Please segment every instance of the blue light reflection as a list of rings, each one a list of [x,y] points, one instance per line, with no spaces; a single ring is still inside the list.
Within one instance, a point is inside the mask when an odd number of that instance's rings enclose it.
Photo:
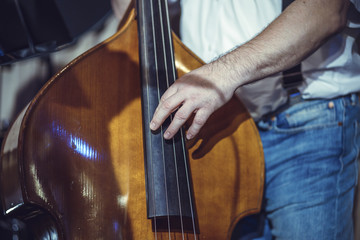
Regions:
[[[69,133],[63,128],[59,125],[54,122],[53,121],[52,126],[53,133],[61,138],[65,138],[67,142],[67,145],[80,155],[84,157],[94,161],[99,160],[99,155],[97,151],[84,140],[82,138],[75,136],[71,133]]]
[[[97,159],[98,155],[97,151],[93,148],[86,142],[82,139],[74,136],[70,134],[69,139],[69,145],[78,153],[87,158],[96,159]]]
[[[119,223],[116,221],[114,221],[113,224],[114,231],[116,234],[119,230]]]

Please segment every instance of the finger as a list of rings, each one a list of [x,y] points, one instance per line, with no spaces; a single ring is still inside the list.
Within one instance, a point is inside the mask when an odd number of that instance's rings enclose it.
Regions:
[[[163,94],[161,97],[160,101],[163,101],[175,94],[178,90],[176,86],[175,85],[171,85]]]
[[[190,127],[187,132],[186,137],[187,139],[191,139],[197,135],[201,129],[203,127],[213,111],[208,110],[210,109],[204,108],[200,108],[196,113],[192,123]]]
[[[156,110],[150,123],[150,128],[151,130],[155,130],[159,128],[160,126],[171,113],[182,104],[183,100],[183,97],[179,94],[175,94],[164,100],[160,101],[159,105]]]
[[[157,107],[155,110],[154,115],[155,115],[158,110],[160,106],[160,105],[164,104],[168,104],[166,103],[164,103],[167,99],[171,97],[177,93],[177,88],[173,85],[171,86],[165,91],[161,97]],[[172,110],[173,113],[177,108],[173,109]]]
[[[159,104],[160,106],[164,101],[172,96],[177,92],[177,88],[173,85],[171,86],[164,92],[159,101],[157,108],[155,109],[154,116],[155,114],[159,108]]]
[[[166,130],[164,134],[164,138],[167,139],[171,139],[185,123],[189,118],[194,111],[194,106],[193,108],[192,104],[183,104],[185,105],[181,106],[174,116],[169,126]]]

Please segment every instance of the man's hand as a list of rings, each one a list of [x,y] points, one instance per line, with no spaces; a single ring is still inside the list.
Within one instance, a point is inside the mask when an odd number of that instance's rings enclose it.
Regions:
[[[173,119],[170,125],[164,134],[164,138],[168,139],[172,138],[185,122],[194,114],[195,115],[186,135],[187,139],[191,139],[198,133],[209,117],[214,111],[229,101],[234,93],[236,86],[223,79],[225,76],[218,73],[214,63],[206,65],[187,74],[177,80],[163,95],[151,121],[150,126],[151,130],[156,130],[172,112],[176,111]]]

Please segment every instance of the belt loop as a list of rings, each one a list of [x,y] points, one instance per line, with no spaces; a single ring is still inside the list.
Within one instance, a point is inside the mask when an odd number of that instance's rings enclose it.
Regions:
[[[353,106],[356,105],[359,100],[359,94],[358,93],[354,93],[350,95],[352,96],[350,98],[351,102],[351,106],[352,104]]]

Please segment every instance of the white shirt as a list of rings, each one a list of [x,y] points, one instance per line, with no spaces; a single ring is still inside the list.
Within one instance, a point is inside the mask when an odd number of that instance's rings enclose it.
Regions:
[[[202,59],[207,63],[216,57],[250,40],[259,33],[281,13],[282,0],[181,0],[182,14],[180,32],[183,42]],[[360,0],[351,0],[354,4],[349,12],[352,13],[348,18],[347,28],[342,32],[333,37],[319,49],[309,57],[302,62],[302,70],[305,81],[300,89],[304,98],[330,98],[360,91],[360,62],[359,49],[357,49],[354,38],[360,34]]]

